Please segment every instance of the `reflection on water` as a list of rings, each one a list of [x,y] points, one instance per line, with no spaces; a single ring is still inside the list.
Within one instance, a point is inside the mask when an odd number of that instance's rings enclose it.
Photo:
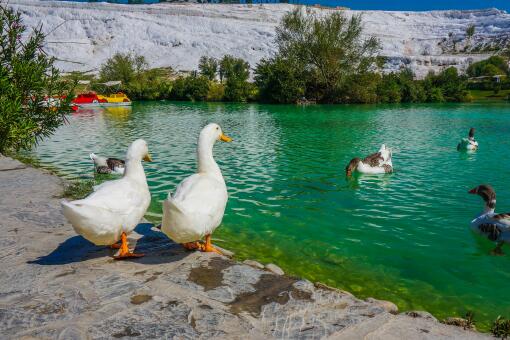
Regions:
[[[486,323],[500,314],[510,316],[510,291],[507,286],[510,279],[510,257],[493,257],[488,254],[492,244],[470,232],[469,221],[481,211],[482,203],[480,198],[465,194],[468,189],[482,183],[492,183],[498,194],[498,210],[510,209],[510,191],[508,187],[510,163],[501,161],[501,156],[510,154],[510,106],[506,104],[383,106],[283,106],[203,104],[150,102],[133,104],[132,110],[80,110],[50,139],[41,144],[35,152],[42,161],[63,170],[71,177],[91,173],[90,151],[107,156],[122,157],[129,143],[137,138],[147,139],[154,163],[144,164],[153,199],[147,216],[156,221],[161,218],[161,203],[179,182],[195,170],[195,150],[198,133],[209,122],[218,122],[235,142],[216,144],[214,152],[226,180],[230,196],[224,221],[215,236],[222,247],[234,250],[239,258],[255,258],[263,262],[275,262],[291,273],[349,290],[362,297],[371,296],[392,300],[404,309],[426,309],[441,317],[464,314],[468,310],[475,311],[477,319]],[[377,151],[383,142],[393,149],[394,174],[345,177],[345,166],[354,156],[364,156]],[[457,143],[470,127],[476,127],[480,149],[475,153],[456,152]]]

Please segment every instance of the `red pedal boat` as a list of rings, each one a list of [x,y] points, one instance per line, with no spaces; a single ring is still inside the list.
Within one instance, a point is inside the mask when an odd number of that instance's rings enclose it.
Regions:
[[[81,107],[82,106],[101,106],[101,104],[105,104],[109,102],[101,96],[99,96],[94,92],[86,92],[88,93],[83,93],[78,95],[72,102],[74,104]]]

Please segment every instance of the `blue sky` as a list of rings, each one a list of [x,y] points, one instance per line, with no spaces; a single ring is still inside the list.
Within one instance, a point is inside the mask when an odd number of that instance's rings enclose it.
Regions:
[[[388,10],[403,10],[418,11],[440,9],[471,9],[490,8],[495,7],[510,12],[510,0],[421,0],[423,1],[415,0],[339,0],[301,0],[302,3],[313,4],[320,3],[324,5],[335,6],[345,6],[354,9],[365,9]]]

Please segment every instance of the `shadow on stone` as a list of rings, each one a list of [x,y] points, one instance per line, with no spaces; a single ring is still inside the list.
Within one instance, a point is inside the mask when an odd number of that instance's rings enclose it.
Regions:
[[[178,261],[190,255],[192,253],[185,250],[181,245],[174,242],[158,229],[153,228],[154,225],[150,223],[140,223],[135,229],[136,232],[142,236],[136,243],[136,252],[145,254],[146,256],[132,260],[138,263],[150,265],[156,265]]]
[[[141,253],[145,253],[145,257],[129,260],[145,264],[158,264],[171,262],[179,260],[189,255],[180,245],[176,244],[165,236],[162,232],[152,230],[152,224],[148,223],[139,223],[135,229],[135,232],[143,236],[136,241],[136,252]],[[60,265],[73,263],[101,257],[112,257],[116,251],[108,248],[107,246],[97,246],[87,240],[81,236],[77,235],[70,238],[63,242],[54,250],[49,254],[27,262],[31,264],[48,265]],[[130,243],[135,244],[130,238]]]
[[[58,247],[49,254],[32,261],[26,261],[30,264],[49,265],[60,265],[83,261],[86,260],[111,255],[113,252],[105,247],[97,246],[83,238],[82,236],[73,236],[60,244]]]

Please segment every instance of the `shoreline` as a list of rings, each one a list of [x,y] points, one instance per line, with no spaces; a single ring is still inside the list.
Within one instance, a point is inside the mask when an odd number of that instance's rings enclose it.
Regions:
[[[140,223],[135,232],[129,236],[130,243],[147,256],[133,261],[113,261],[111,250],[94,246],[76,234],[60,212],[60,202],[64,180],[46,171],[32,167],[7,157],[0,156],[0,190],[11,194],[0,197],[0,229],[4,235],[0,270],[5,273],[0,280],[1,325],[7,338],[31,337],[68,338],[144,337],[217,338],[324,338],[339,339],[374,338],[381,339],[398,337],[410,339],[431,338],[485,339],[490,335],[443,324],[426,312],[400,312],[392,302],[372,299],[361,300],[347,292],[286,275],[275,265],[265,267],[254,261],[237,262],[220,255],[185,251],[148,223]]]

